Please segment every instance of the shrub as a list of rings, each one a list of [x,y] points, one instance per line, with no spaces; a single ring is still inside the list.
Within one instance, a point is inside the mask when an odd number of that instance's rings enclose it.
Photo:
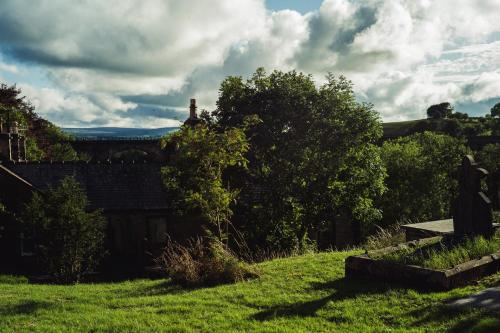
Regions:
[[[258,276],[258,272],[252,267],[238,258],[227,246],[218,240],[198,237],[194,239],[189,240],[186,245],[182,245],[173,241],[169,241],[162,254],[157,260],[160,265],[168,276],[176,283],[187,286],[213,285],[223,283],[231,283],[241,281]]]
[[[56,280],[61,283],[69,283],[78,282],[84,273],[94,270],[102,259],[104,252],[103,247],[106,222],[100,211],[87,212],[88,202],[85,192],[76,180],[71,177],[64,178],[58,187],[49,189],[38,193],[34,193],[31,201],[26,206],[21,218],[26,229],[34,231],[37,258],[46,273],[53,275]]]

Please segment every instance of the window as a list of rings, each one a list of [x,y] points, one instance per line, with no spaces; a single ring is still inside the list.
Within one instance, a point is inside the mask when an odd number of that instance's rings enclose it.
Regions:
[[[22,232],[20,234],[20,250],[21,256],[33,256],[35,253],[35,246],[33,234]]]

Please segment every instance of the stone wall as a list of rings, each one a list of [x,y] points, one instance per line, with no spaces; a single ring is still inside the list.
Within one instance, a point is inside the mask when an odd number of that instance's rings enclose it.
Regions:
[[[166,154],[161,148],[159,139],[147,139],[142,140],[77,140],[69,142],[76,151],[80,153],[84,153],[90,157],[92,161],[121,161],[121,160],[141,162],[145,161],[152,162],[162,162],[166,161]]]

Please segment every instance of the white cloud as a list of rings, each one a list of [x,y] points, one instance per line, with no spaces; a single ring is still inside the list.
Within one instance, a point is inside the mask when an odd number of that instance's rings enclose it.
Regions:
[[[19,72],[17,66],[9,64],[4,63],[0,61],[0,71],[2,71],[10,73],[16,74]]]
[[[69,2],[65,0],[42,1],[35,7],[30,0],[3,0],[0,6],[0,52],[10,65],[0,64],[0,70],[16,74],[24,62],[47,72],[53,87],[37,88],[28,82],[25,94],[36,101],[39,113],[60,124],[92,124],[149,126],[175,122],[172,117],[186,118],[188,98],[196,96],[201,107],[213,109],[220,81],[227,75],[249,75],[258,67],[286,70],[294,69],[311,73],[320,81],[328,71],[347,75],[355,84],[355,88],[360,98],[373,102],[385,120],[424,117],[426,106],[443,101],[473,103],[499,97],[500,40],[495,41],[500,35],[500,2],[496,0],[363,0],[325,0],[318,11],[303,15],[293,10],[274,12],[266,11],[263,0],[178,1],[174,0],[122,0]]]

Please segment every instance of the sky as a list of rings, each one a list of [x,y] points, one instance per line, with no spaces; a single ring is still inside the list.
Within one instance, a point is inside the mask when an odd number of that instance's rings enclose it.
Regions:
[[[214,110],[221,81],[229,75],[248,77],[260,66],[269,72],[275,69],[286,71],[294,69],[312,75],[317,85],[323,84],[326,74],[344,75],[353,82],[358,101],[372,102],[385,122],[424,118],[427,106],[446,101],[452,103],[456,110],[474,115],[485,115],[500,98],[500,0],[185,0],[39,0],[1,0],[0,5],[0,82],[19,86],[40,115],[62,127],[92,127],[107,126],[153,128],[175,126],[188,117],[189,98],[196,98],[200,109]]]

